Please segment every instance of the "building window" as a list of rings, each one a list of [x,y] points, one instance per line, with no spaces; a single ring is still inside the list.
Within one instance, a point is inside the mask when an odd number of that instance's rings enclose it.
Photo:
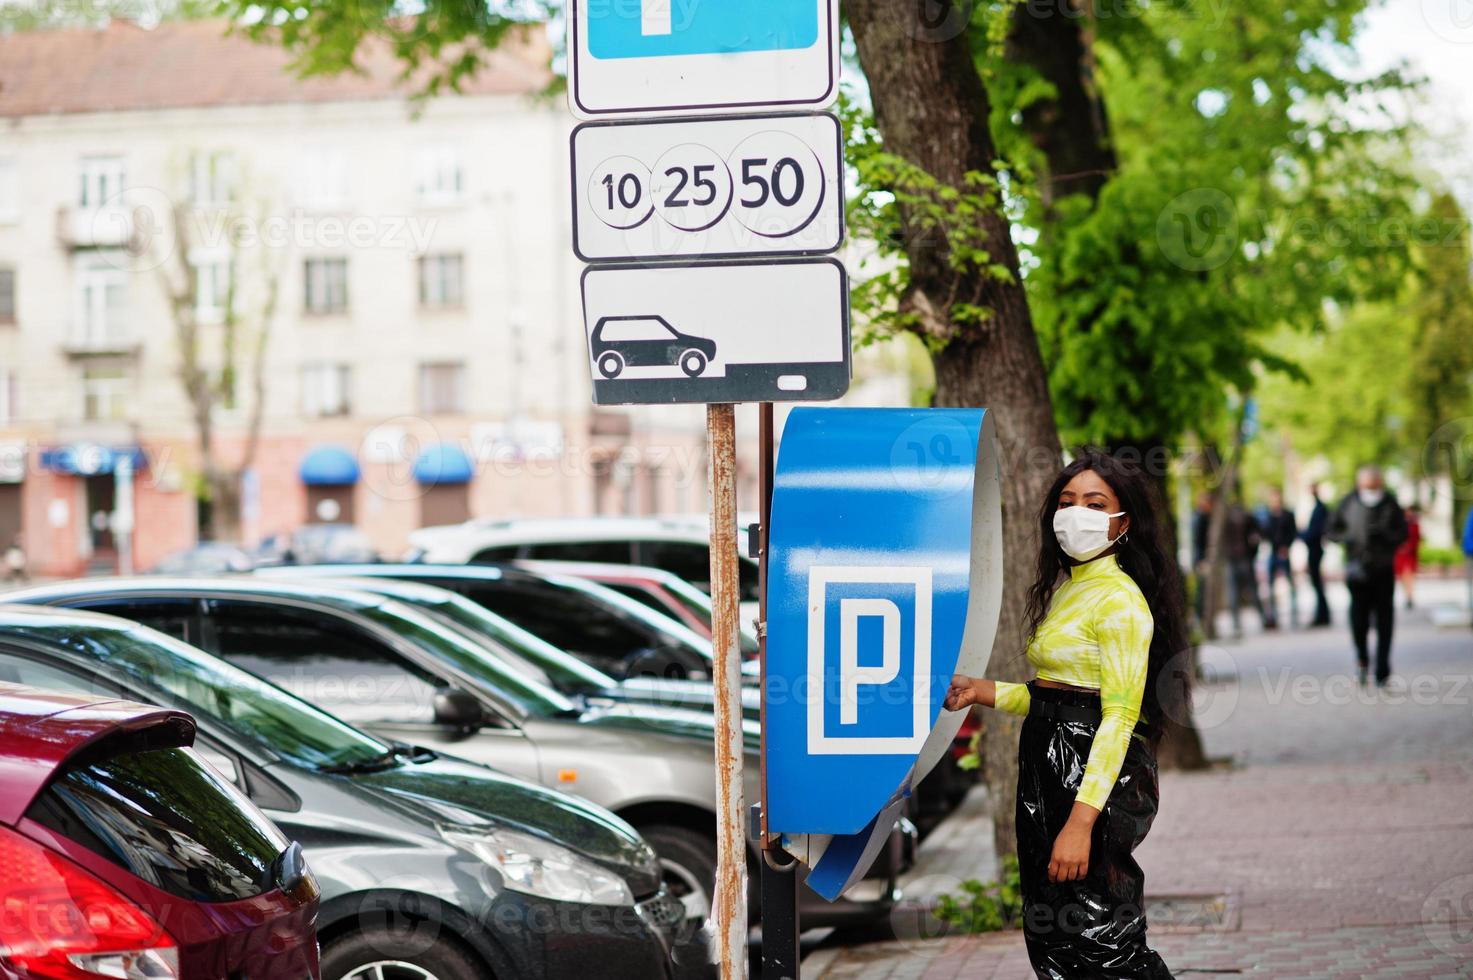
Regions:
[[[313,150],[304,155],[298,179],[298,201],[305,207],[317,210],[327,210],[340,208],[345,205],[347,197],[347,167],[345,154],[338,150]]]
[[[235,199],[237,176],[237,166],[234,154],[227,152],[211,152],[197,151],[192,156],[190,164],[190,198],[195,206],[203,208],[221,208],[230,205]]]
[[[125,187],[125,165],[122,157],[114,156],[83,157],[80,168],[79,197],[78,203],[81,209],[95,209],[111,204],[115,206],[121,204],[119,198]]]
[[[343,364],[313,364],[302,367],[302,411],[307,417],[318,418],[350,415],[351,406],[349,393],[351,374],[349,365]]]
[[[126,419],[128,377],[123,367],[98,365],[84,368],[82,379],[83,405],[83,418],[88,421],[122,421]]]
[[[0,426],[12,424],[19,419],[18,390],[18,378],[14,371],[6,369],[0,371]]]
[[[458,414],[464,412],[464,386],[465,364],[450,362],[446,363],[427,363],[420,366],[419,404],[421,413],[425,415],[448,414]]]
[[[230,298],[230,264],[226,259],[215,256],[201,257],[193,262],[196,319],[202,323],[218,324],[224,322]]]
[[[421,149],[418,153],[416,163],[416,193],[420,203],[430,205],[445,205],[457,203],[461,200],[463,189],[463,174],[456,150],[448,147],[430,147]]]
[[[419,259],[419,295],[421,307],[428,309],[459,307],[463,305],[463,257],[459,254],[426,255]]]
[[[19,220],[19,203],[18,170],[15,160],[8,158],[0,158],[0,223],[13,223]]]
[[[0,268],[0,323],[14,323],[16,318],[15,272],[14,268]]]
[[[306,259],[304,269],[305,297],[304,309],[309,313],[318,314],[344,313],[348,305],[347,278],[347,260],[343,258]]]
[[[103,349],[126,343],[128,339],[127,306],[128,276],[122,269],[102,261],[95,264],[81,266],[78,272],[73,344],[80,349]]]

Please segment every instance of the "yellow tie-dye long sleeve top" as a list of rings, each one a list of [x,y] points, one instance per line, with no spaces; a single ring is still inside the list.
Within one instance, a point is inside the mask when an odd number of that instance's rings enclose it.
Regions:
[[[1102,810],[1116,781],[1139,716],[1146,683],[1149,652],[1154,626],[1152,614],[1139,588],[1111,555],[1071,567],[1069,580],[1058,587],[1051,600],[1049,610],[1026,651],[1038,678],[1100,691],[1102,719],[1096,732],[1076,800]],[[1030,703],[1029,689],[1023,684],[997,682],[995,707],[1013,714],[1027,715]]]

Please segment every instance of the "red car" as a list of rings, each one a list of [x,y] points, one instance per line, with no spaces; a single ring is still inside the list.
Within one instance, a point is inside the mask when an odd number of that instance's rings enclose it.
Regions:
[[[188,714],[99,697],[73,697],[0,682],[0,977],[4,980],[89,980],[105,978],[189,978],[195,980],[315,980],[319,977],[316,925],[319,891],[296,846],[192,750],[196,726]]]

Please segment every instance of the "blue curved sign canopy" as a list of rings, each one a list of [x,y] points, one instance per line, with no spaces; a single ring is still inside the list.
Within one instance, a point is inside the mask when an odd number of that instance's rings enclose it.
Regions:
[[[311,486],[343,486],[355,484],[360,476],[359,464],[353,454],[345,448],[335,445],[319,445],[308,452],[299,466],[299,476],[303,484]]]
[[[1002,591],[1002,540],[998,457],[991,413],[984,409],[870,409],[798,408],[790,413],[783,434],[775,479],[770,537],[766,704],[768,828],[789,837],[792,851],[810,865],[809,885],[831,899],[864,873],[914,785],[948,751],[965,713],[942,713],[942,702],[953,673],[983,674],[995,635]]]
[[[440,442],[429,445],[417,455],[413,465],[413,477],[419,484],[428,486],[466,484],[474,477],[474,466],[468,454],[456,444]]]

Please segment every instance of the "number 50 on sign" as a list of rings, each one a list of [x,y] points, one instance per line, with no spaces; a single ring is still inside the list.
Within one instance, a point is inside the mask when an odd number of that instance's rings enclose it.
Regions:
[[[572,136],[572,193],[575,253],[587,262],[664,258],[826,254],[836,250],[844,238],[844,204],[841,130],[837,118],[823,112],[642,122],[583,124]]]

